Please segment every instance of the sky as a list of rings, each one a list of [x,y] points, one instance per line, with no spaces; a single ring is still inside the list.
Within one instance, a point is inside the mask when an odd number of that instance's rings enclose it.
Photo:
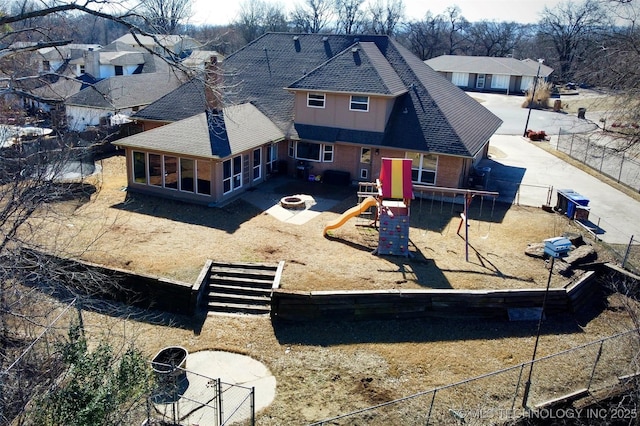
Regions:
[[[441,14],[448,6],[457,5],[466,19],[472,22],[483,20],[506,21],[513,21],[521,23],[534,23],[539,20],[539,16],[545,7],[552,8],[559,4],[562,0],[454,0],[404,0],[405,8],[405,15],[407,20],[421,20],[429,10],[435,15]],[[221,25],[229,23],[235,19],[240,9],[240,5],[244,0],[193,0],[194,17],[190,20],[192,24],[200,24]],[[288,12],[292,10],[294,6],[304,0],[266,0],[264,1],[282,4]]]

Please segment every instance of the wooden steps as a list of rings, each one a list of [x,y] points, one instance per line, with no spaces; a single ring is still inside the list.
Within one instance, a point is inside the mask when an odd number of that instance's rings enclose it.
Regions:
[[[241,314],[248,315],[269,315],[271,307],[271,292],[274,286],[278,287],[283,264],[245,263],[212,262],[208,278],[208,290],[207,305],[209,313]]]

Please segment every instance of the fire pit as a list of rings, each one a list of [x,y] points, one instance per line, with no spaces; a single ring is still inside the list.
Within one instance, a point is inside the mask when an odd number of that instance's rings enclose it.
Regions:
[[[297,210],[306,208],[306,203],[301,197],[295,196],[289,196],[281,198],[280,203],[281,207],[288,209],[292,209]]]

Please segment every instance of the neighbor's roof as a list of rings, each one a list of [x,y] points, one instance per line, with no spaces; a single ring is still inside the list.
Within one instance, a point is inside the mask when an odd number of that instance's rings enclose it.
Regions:
[[[249,103],[225,108],[221,114],[210,112],[203,112],[188,118],[163,126],[152,129],[114,142],[119,146],[142,149],[153,150],[181,155],[185,155],[208,158],[224,158],[270,142],[280,141],[284,138],[284,133],[253,105]]]
[[[65,103],[67,105],[107,109],[118,109],[145,106],[149,104],[178,87],[181,83],[174,73],[147,73],[112,77],[102,80],[70,97]]]
[[[529,59],[519,60],[509,57],[466,56],[456,55],[443,55],[423,61],[436,71],[443,72],[454,72],[480,74],[526,76],[535,77],[537,74],[538,62]],[[540,68],[540,76],[547,78],[553,71],[553,69],[543,64]]]
[[[205,86],[203,80],[199,78],[195,78],[190,80],[133,115],[132,118],[136,119],[165,122],[172,122],[182,120],[206,111]]]
[[[136,34],[136,36],[130,33],[128,33],[115,40],[115,42],[121,42],[131,46],[136,46],[140,44],[144,46],[152,46],[160,44],[166,47],[174,46],[182,43],[184,47],[190,49],[201,45],[198,41],[189,36],[183,35],[162,35],[164,34],[146,35]]]
[[[267,33],[226,58],[220,65],[224,75],[222,85],[225,92],[224,101],[227,105],[251,102],[288,137],[331,142],[366,142],[373,145],[432,153],[470,157],[478,153],[501,124],[501,120],[390,37],[379,35],[347,35]],[[294,125],[294,96],[290,89],[307,89],[357,92],[397,97],[384,132],[359,131],[322,126]],[[205,97],[168,96],[137,114],[141,118],[153,111],[154,115],[146,118],[162,121],[174,121],[173,110],[199,113],[206,110]],[[359,48],[357,57],[352,52],[352,48]]]

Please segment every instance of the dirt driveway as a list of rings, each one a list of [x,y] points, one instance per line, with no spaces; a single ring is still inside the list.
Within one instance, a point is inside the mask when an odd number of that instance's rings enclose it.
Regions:
[[[98,190],[88,202],[49,226],[50,245],[66,249],[69,254],[111,266],[193,282],[207,259],[249,262],[285,262],[282,287],[305,290],[333,290],[411,288],[543,288],[549,275],[543,261],[523,255],[527,244],[575,230],[564,217],[535,208],[494,205],[489,201],[475,200],[470,218],[469,261],[465,259],[465,241],[456,233],[460,220],[460,205],[416,199],[412,205],[410,234],[412,258],[377,257],[370,254],[377,242],[376,231],[367,226],[367,220],[353,219],[327,239],[322,234],[323,225],[356,203],[355,190],[326,211],[301,226],[284,223],[242,199],[220,208],[207,208],[126,193],[124,158],[114,157],[101,161],[101,173],[96,175]],[[176,320],[177,327],[130,321],[120,324],[150,356],[166,345],[182,345],[192,352],[205,349],[224,350],[246,354],[266,364],[278,380],[275,402],[258,416],[258,425],[305,424],[530,360],[536,324],[492,321],[446,320],[373,321],[358,323],[323,322],[303,324],[272,323],[268,318],[213,316]],[[591,341],[626,328],[626,315],[619,310],[603,310],[582,318],[564,317],[546,321],[538,351],[541,356]],[[113,319],[87,313],[86,321],[100,331]],[[559,285],[565,281],[554,275],[552,285]]]

